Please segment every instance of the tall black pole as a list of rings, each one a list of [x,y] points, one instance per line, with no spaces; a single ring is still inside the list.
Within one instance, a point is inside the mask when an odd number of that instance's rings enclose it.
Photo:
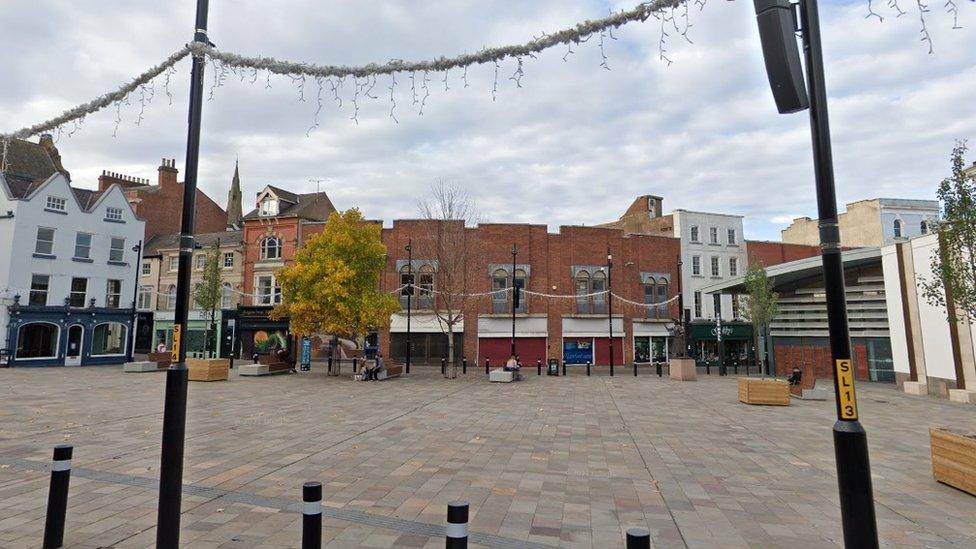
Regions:
[[[866,432],[858,419],[851,348],[845,294],[844,272],[841,254],[824,72],[817,0],[801,0],[800,16],[803,33],[808,88],[820,235],[830,344],[834,366],[833,371],[837,418],[833,431],[845,547],[871,548],[879,547]]]
[[[141,263],[142,239],[132,248],[136,254],[135,267],[135,277],[133,290],[132,313],[132,320],[127,357],[127,362],[133,361],[134,347],[136,339],[136,331],[138,319],[137,306],[139,285],[141,269]]]
[[[188,375],[185,364],[186,350],[181,339],[187,328],[189,307],[191,258],[194,247],[193,233],[199,150],[205,56],[196,52],[192,59],[186,159],[180,236],[177,293],[175,306],[172,363],[167,372],[161,451],[160,478],[158,502],[156,547],[163,549],[175,549],[179,547],[183,466]],[[208,0],[197,0],[194,40],[198,44],[209,44],[207,33]]]
[[[684,307],[682,283],[682,270],[683,264],[680,253],[677,257],[677,281],[678,303],[679,311],[677,339],[675,346],[676,348],[676,357],[685,357],[686,345],[687,337],[685,333],[686,327],[684,323]]]
[[[414,294],[414,279],[412,271],[412,239],[408,239],[408,243],[405,249],[408,254],[408,285],[407,316],[407,337],[406,364],[405,371],[408,375],[410,373],[411,355],[411,349],[412,345],[411,336],[411,304]]]
[[[716,315],[716,327],[717,349],[719,364],[719,369],[720,375],[726,375],[727,371],[724,358],[724,347],[722,333],[722,322],[721,299],[720,296],[717,302],[718,306],[715,311]]]
[[[519,291],[516,287],[515,276],[516,266],[517,246],[513,244],[511,253],[512,257],[511,287],[512,289],[512,327],[511,348],[511,352],[510,356],[516,356],[516,345],[515,341],[516,337],[516,310],[515,299],[516,293]]]
[[[612,291],[612,255],[608,246],[607,253],[607,301],[608,317],[609,339],[609,363],[610,375],[614,376],[614,351],[612,318],[612,302],[613,298]]]

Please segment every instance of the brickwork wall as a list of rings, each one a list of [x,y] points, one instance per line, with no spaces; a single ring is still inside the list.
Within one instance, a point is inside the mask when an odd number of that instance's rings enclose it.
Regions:
[[[775,343],[774,338],[774,351],[776,367],[776,375],[785,377],[790,375],[794,367],[799,367],[805,378],[812,376],[817,379],[833,379],[833,372],[829,344],[825,339],[811,339],[801,344],[791,344],[787,345]],[[868,362],[866,345],[853,340],[852,346],[856,380],[868,380]]]
[[[766,241],[746,241],[747,257],[750,262],[758,261],[766,267],[820,255],[820,247],[813,246]]]

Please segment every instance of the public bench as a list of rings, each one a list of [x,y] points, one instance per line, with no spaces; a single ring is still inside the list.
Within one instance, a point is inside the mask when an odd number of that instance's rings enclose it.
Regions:
[[[812,400],[826,400],[828,396],[828,392],[824,389],[816,387],[816,379],[813,375],[808,376],[804,376],[802,371],[798,368],[794,368],[792,374],[788,379],[790,392],[791,396],[801,399]]]
[[[239,369],[239,375],[244,376],[258,376],[271,375],[291,372],[294,369],[292,363],[283,361],[272,355],[260,355],[256,363],[241,365]]]
[[[172,362],[172,357],[171,353],[167,352],[154,352],[147,355],[147,360],[150,362],[156,362],[158,369],[168,369]]]
[[[489,381],[493,382],[510,383],[514,381],[515,376],[515,372],[506,370],[502,368],[496,368],[491,370],[489,376]]]
[[[399,365],[391,366],[384,368],[377,373],[377,379],[382,380],[400,376],[403,372],[403,366]]]

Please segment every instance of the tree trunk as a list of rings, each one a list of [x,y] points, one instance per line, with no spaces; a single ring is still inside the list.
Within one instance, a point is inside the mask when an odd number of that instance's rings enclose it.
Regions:
[[[453,323],[447,323],[447,329],[448,342],[447,344],[448,354],[447,359],[448,367],[445,371],[445,376],[450,379],[455,379],[457,375],[456,367],[454,359]]]

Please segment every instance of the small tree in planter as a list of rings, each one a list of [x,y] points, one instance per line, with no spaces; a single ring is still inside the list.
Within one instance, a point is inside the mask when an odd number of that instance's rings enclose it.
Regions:
[[[769,325],[779,312],[777,301],[778,295],[773,289],[773,281],[768,277],[764,265],[757,261],[753,261],[749,266],[745,279],[745,285],[748,292],[743,302],[743,316],[753,324],[754,330],[754,342],[757,353],[757,358],[765,355],[764,349],[760,349],[759,340],[760,330],[768,334]],[[760,368],[762,376],[765,377],[766,371],[763,364],[764,360],[760,360]]]
[[[951,157],[951,176],[941,182],[937,193],[942,209],[942,220],[932,223],[939,239],[939,252],[932,255],[931,268],[934,276],[932,280],[921,280],[922,294],[931,305],[945,308],[949,324],[954,324],[967,317],[970,322],[976,321],[976,168],[966,168],[964,158],[967,151],[967,143],[959,140],[953,149]],[[966,388],[961,365],[957,365],[957,385],[959,389]]]
[[[216,311],[221,306],[222,294],[222,288],[219,241],[207,253],[201,282],[194,287],[194,300],[201,309],[207,312],[209,320],[204,349],[206,357],[210,358],[210,343],[216,331],[215,319]]]

